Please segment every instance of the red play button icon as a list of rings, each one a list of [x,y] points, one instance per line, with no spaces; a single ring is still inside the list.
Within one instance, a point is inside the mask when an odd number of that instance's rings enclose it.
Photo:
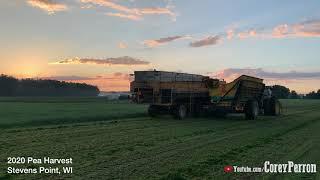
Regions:
[[[224,168],[224,172],[228,173],[233,172],[233,167],[231,166],[225,166]]]

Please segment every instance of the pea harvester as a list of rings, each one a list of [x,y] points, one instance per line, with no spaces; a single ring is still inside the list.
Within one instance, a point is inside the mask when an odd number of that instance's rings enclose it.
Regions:
[[[197,116],[204,113],[207,113],[220,116],[226,115],[228,113],[244,113],[247,119],[256,119],[259,114],[273,116],[279,115],[281,112],[281,105],[278,99],[277,99],[271,95],[271,91],[265,85],[262,79],[245,75],[242,75],[231,82],[227,83],[223,80],[215,79],[205,76],[193,74],[161,71],[134,71],[134,80],[130,83],[130,88],[132,95],[132,100],[137,103],[144,103],[149,104],[148,113],[150,116],[154,116],[162,114],[170,114],[179,119],[183,119],[188,116],[191,115]]]

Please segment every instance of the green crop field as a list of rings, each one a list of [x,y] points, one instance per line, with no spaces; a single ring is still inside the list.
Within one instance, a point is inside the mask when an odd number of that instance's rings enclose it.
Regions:
[[[223,178],[236,179],[245,179],[257,177],[269,179],[297,178],[305,178],[320,179],[319,171],[313,174],[298,173],[294,174],[240,173],[224,173],[223,168],[227,165],[262,167],[265,160],[274,163],[286,163],[291,160],[297,163],[315,163],[319,166],[320,158],[320,100],[282,100],[284,111],[282,116],[276,117],[266,117],[262,116],[257,120],[245,120],[242,115],[231,115],[224,118],[205,117],[199,118],[189,118],[185,120],[177,120],[167,116],[151,118],[146,115],[147,106],[107,100],[99,98],[0,98],[0,179],[40,179],[44,178],[107,179],[219,179]],[[19,156],[40,158],[49,156],[53,158],[73,158],[73,174],[34,174],[12,175],[7,174],[7,158]],[[34,167],[34,165],[23,164],[14,167]]]

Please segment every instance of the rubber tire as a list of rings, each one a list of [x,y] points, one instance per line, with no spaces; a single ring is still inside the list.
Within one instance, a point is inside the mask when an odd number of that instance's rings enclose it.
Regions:
[[[181,120],[186,118],[187,116],[187,107],[185,105],[181,104],[177,106],[175,111],[174,116],[176,119],[180,119]]]
[[[246,119],[253,120],[255,120],[257,117],[259,113],[259,105],[257,101],[255,100],[248,100],[245,107],[245,115]]]
[[[273,97],[269,99],[265,99],[264,102],[264,115],[269,116],[277,116],[281,114],[282,108],[280,101],[274,97]]]
[[[148,115],[151,117],[155,117],[158,113],[157,108],[155,106],[151,105],[149,105],[148,110]]]
[[[282,110],[281,104],[279,100],[275,98],[271,98],[270,103],[270,115],[275,116],[277,116],[281,114],[281,110]]]
[[[264,99],[263,102],[263,114],[266,115],[270,115],[270,99]]]

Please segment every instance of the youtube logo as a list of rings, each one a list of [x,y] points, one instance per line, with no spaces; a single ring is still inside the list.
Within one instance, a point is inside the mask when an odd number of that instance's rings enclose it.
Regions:
[[[229,165],[230,166],[225,166],[224,168],[224,172],[228,173],[233,172],[233,167]]]

